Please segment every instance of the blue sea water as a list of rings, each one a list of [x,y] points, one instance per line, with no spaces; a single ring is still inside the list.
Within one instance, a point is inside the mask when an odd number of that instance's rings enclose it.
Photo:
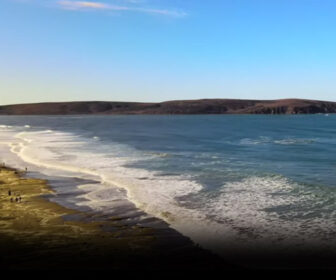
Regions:
[[[134,116],[0,116],[0,130],[2,149],[0,155],[4,161],[8,155],[4,151],[6,145],[17,158],[17,165],[29,164],[41,172],[52,169],[60,176],[73,173],[78,177],[97,180],[100,185],[90,184],[79,186],[87,201],[82,204],[100,211],[110,211],[116,204],[117,190],[124,190],[128,200],[148,214],[163,219],[176,229],[202,245],[215,250],[232,246],[254,248],[271,244],[285,248],[293,246],[324,246],[330,250],[336,250],[334,237],[336,230],[336,115],[200,115]]]

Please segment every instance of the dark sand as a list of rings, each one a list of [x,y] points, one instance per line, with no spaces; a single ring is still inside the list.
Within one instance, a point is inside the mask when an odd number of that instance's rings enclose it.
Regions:
[[[23,178],[22,173],[10,168],[1,168],[0,181],[0,269],[12,270],[39,269],[43,270],[50,269],[107,270],[178,270],[211,271],[237,268],[212,253],[197,246],[189,239],[170,228],[162,229],[153,229],[121,223],[118,217],[112,217],[99,221],[90,218],[88,213],[81,212],[65,208],[44,198],[45,195],[53,195],[53,191],[48,186],[46,181],[28,178]],[[21,202],[15,202],[15,198],[19,196],[22,198]],[[75,219],[65,219],[63,217],[78,217]],[[8,195],[8,189],[12,192],[11,196]],[[12,197],[14,202],[9,201]]]

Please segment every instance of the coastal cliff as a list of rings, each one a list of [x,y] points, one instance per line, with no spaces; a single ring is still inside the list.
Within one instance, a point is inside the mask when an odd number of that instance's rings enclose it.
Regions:
[[[306,114],[329,113],[336,113],[336,102],[296,99],[266,100],[251,100],[229,99],[203,99],[199,100],[186,100],[170,101],[158,103],[118,102],[104,102],[98,101],[76,102],[35,103],[0,106],[0,115],[62,115],[85,114],[101,114],[105,115],[118,114]]]

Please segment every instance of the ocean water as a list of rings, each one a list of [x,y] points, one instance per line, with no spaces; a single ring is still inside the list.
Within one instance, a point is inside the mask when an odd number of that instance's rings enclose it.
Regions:
[[[0,160],[19,168],[27,167],[32,174],[49,176],[51,185],[56,192],[54,200],[69,207],[113,215],[128,217],[136,224],[155,226],[154,217],[162,219],[172,227],[202,246],[222,254],[235,254],[274,249],[284,252],[294,249],[305,250],[322,249],[332,253],[336,251],[336,115],[306,115],[284,116],[254,115],[183,115],[177,116],[0,116]]]

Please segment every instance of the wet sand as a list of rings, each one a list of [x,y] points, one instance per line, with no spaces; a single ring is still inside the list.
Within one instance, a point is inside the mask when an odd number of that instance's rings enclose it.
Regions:
[[[126,225],[117,217],[109,217],[102,220],[93,218],[89,213],[68,209],[46,199],[47,196],[56,195],[45,180],[27,178],[24,173],[10,168],[1,167],[0,175],[0,268],[16,270],[34,269],[67,269],[94,270],[98,269],[111,270],[196,270],[208,271],[237,268],[212,253],[197,246],[189,239],[170,228],[156,229],[134,225]],[[20,196],[21,200],[16,203],[15,199]],[[9,197],[8,190],[12,191]]]

